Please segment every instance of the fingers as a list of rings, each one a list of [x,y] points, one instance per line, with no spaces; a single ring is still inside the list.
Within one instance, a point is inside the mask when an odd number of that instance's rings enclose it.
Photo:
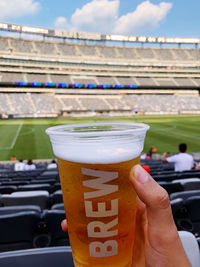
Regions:
[[[172,214],[171,209],[169,198],[167,192],[160,186],[156,182],[140,165],[136,165],[131,171],[130,180],[134,187],[137,194],[140,199],[146,206],[147,215],[148,223],[148,227],[151,234],[155,236],[163,235],[163,233],[168,233],[168,237],[170,238],[178,235]]]
[[[66,219],[61,222],[61,227],[64,232],[67,232],[68,231],[67,220]]]

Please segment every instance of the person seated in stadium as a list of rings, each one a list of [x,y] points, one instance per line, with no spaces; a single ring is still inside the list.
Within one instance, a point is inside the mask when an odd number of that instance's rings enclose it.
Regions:
[[[21,158],[18,163],[17,161],[14,165],[14,171],[24,171],[25,165],[25,164]]]
[[[180,172],[190,170],[194,167],[194,160],[192,156],[190,154],[186,153],[187,149],[187,145],[185,143],[181,143],[180,145],[179,143],[179,153],[171,156],[169,156],[166,154],[163,155],[162,160],[164,162],[174,163],[175,170],[176,172]]]
[[[34,164],[33,164],[32,160],[28,160],[28,161],[24,168],[25,171],[34,170],[36,169],[36,165]]]
[[[195,162],[195,170],[200,170],[200,162]]]
[[[51,163],[50,162],[47,166],[47,169],[53,169],[57,168],[57,164],[55,160],[52,160]]]
[[[138,197],[137,200],[137,216],[136,220],[143,223],[136,224],[136,234],[141,235],[141,230],[144,234],[145,246],[145,263],[141,261],[141,255],[138,256],[138,250],[134,255],[134,247],[133,250],[133,256],[134,262],[132,266],[144,266],[153,267],[157,266],[162,267],[192,267],[187,257],[181,242],[173,217],[168,194],[140,165],[136,165],[132,170],[130,176],[130,181],[136,192]],[[63,231],[67,231],[67,222],[65,219],[61,224]],[[136,243],[142,239],[136,237],[135,247],[142,246]]]
[[[16,161],[17,159],[15,155],[12,155],[11,157],[11,161]]]

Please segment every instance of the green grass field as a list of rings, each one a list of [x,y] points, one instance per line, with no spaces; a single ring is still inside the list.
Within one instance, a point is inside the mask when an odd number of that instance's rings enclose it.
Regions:
[[[150,147],[157,147],[158,153],[169,152],[173,153],[177,151],[177,147],[179,143],[184,142],[188,144],[188,152],[200,152],[200,116],[146,116],[144,117],[138,117],[98,118],[80,118],[38,119],[12,120],[0,121],[0,160],[10,160],[11,156],[14,155],[18,158],[29,159],[46,159],[54,157],[48,136],[45,133],[45,129],[51,126],[62,124],[77,123],[82,122],[113,121],[144,122],[150,125],[150,130],[148,131],[145,143],[144,151],[147,152]]]

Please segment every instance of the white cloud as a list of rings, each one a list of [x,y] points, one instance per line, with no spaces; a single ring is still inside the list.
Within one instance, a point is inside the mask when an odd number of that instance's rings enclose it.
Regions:
[[[117,18],[119,6],[119,0],[114,0],[110,1],[106,0],[93,0],[85,5],[80,9],[76,9],[74,14],[72,15],[71,20],[72,27],[77,30],[92,31],[97,31],[106,32],[111,30],[115,21]]]
[[[160,22],[164,20],[166,17],[169,11],[172,7],[172,3],[162,2],[157,5],[150,3],[150,1],[146,1],[137,6],[137,7],[135,11],[126,14],[126,15],[122,16],[116,21],[113,33],[124,34],[138,33],[141,31],[147,29],[152,29],[158,27]]]
[[[5,0],[0,0],[0,20],[2,20],[12,18],[16,18],[27,15],[33,15],[37,13],[40,9],[40,3],[33,0],[13,0],[9,1]]]
[[[57,27],[79,31],[98,32],[105,33],[128,34],[140,34],[142,31],[156,28],[166,17],[168,13],[172,7],[172,3],[166,2],[162,2],[158,4],[153,4],[148,0],[143,2],[135,8],[136,9],[120,17],[118,15],[119,10],[120,0],[93,0],[86,4],[81,8],[77,8],[73,14],[70,19],[70,24],[65,17],[58,17],[54,24]]]
[[[57,18],[56,19],[54,23],[55,27],[61,29],[69,29],[70,27],[69,23],[68,23],[66,18],[61,16]]]

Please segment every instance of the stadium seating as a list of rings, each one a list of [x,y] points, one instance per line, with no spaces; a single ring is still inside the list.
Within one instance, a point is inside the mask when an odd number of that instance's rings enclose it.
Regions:
[[[200,266],[200,254],[198,244],[195,238],[195,236],[190,233],[186,231],[179,231],[179,235],[183,245],[185,251],[190,262],[192,267],[196,267]]]
[[[59,204],[54,204],[51,208],[51,210],[64,210],[64,203],[57,203]]]
[[[62,191],[60,190],[55,191],[52,195],[52,203],[55,204],[59,203],[63,203]]]
[[[19,206],[14,206],[0,207],[0,215],[14,214],[16,213],[28,211],[33,211],[39,213],[41,213],[41,208],[39,206],[35,205],[21,205]]]
[[[29,248],[33,248],[34,246],[33,244],[33,240],[37,234],[37,224],[39,223],[40,219],[40,215],[38,212],[34,211],[26,211],[24,212],[13,213],[11,214],[0,215],[0,252],[5,251],[21,249]]]
[[[45,232],[50,235],[50,242],[49,246],[64,246],[69,245],[69,240],[68,233],[63,232],[61,226],[61,222],[66,218],[64,210],[57,210],[53,209],[55,210],[47,210],[43,212],[42,219],[45,223]]]
[[[183,185],[182,187],[181,183],[177,182],[176,183],[166,182],[157,182],[168,192],[169,196],[171,193],[180,192],[184,190]]]
[[[170,195],[170,199],[173,200],[179,198],[183,199],[184,201],[190,197],[195,196],[200,196],[200,190],[192,190],[190,191],[179,192],[173,193]]]
[[[15,192],[8,195],[2,195],[0,201],[1,202],[3,206],[24,205],[37,205],[41,207],[41,209],[44,209],[48,207],[48,202],[49,194],[47,191],[41,190],[43,191],[29,191]]]
[[[45,265],[49,267],[53,267],[57,266],[62,267],[74,267],[72,256],[71,249],[70,247],[54,247],[52,248],[45,248],[30,250],[25,250],[8,252],[0,253],[0,266],[5,267],[14,267],[12,266],[19,267],[36,267],[34,266],[42,267]]]

